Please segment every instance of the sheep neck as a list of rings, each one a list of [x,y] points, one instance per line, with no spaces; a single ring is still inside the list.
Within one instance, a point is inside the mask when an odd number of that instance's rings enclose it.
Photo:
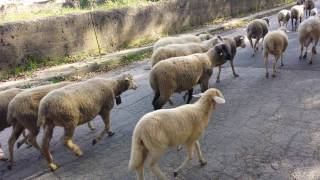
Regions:
[[[205,123],[207,124],[211,116],[213,111],[215,108],[215,104],[211,98],[212,97],[203,96],[205,97],[202,97],[195,103],[198,107],[199,109],[199,113],[200,111],[202,113],[202,117],[206,117],[203,120],[207,121]]]
[[[120,96],[123,92],[127,90],[128,87],[127,87],[123,81],[119,80],[114,80],[112,83],[113,93],[114,91],[115,96]]]

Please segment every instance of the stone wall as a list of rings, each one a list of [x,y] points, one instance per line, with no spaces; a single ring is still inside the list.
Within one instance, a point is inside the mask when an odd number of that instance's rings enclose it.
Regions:
[[[82,53],[95,52],[100,48],[102,52],[111,52],[116,50],[124,44],[136,39],[158,33],[166,32],[173,33],[181,31],[184,27],[197,26],[203,24],[219,17],[228,16],[235,16],[242,13],[254,10],[270,8],[285,3],[286,0],[187,0],[169,0],[169,1],[143,7],[135,8],[125,8],[107,11],[97,11],[81,14],[75,14],[59,17],[53,17],[23,22],[7,23],[0,26],[0,70],[10,67],[14,67],[26,64],[30,58],[47,61],[54,58]]]

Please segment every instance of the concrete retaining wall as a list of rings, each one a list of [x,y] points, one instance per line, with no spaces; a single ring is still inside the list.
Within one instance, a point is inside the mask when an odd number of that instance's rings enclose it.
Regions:
[[[98,11],[75,15],[70,15],[59,17],[53,17],[32,21],[11,23],[7,23],[0,26],[0,70],[23,65],[31,58],[39,60],[49,60],[53,58],[82,53],[97,52],[99,48],[104,52],[111,52],[118,49],[124,44],[136,39],[158,33],[166,32],[173,33],[181,31],[185,27],[201,25],[218,17],[229,16],[235,16],[242,13],[254,10],[273,7],[285,3],[286,0],[186,0],[170,0],[170,1],[144,7],[136,8],[126,8],[108,11]]]

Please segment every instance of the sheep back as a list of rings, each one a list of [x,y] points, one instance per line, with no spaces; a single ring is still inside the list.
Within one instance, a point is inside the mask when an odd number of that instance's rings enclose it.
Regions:
[[[266,21],[261,19],[256,19],[249,23],[249,25],[247,27],[247,34],[248,38],[255,38],[255,39],[264,37],[268,32],[268,25]]]
[[[307,19],[301,23],[298,29],[298,33],[299,39],[300,44],[305,44],[305,41],[312,41],[312,39],[314,40],[319,39],[320,35],[320,21],[319,17],[316,17],[314,16]]]
[[[267,52],[278,56],[285,51],[288,45],[288,38],[286,34],[281,30],[276,30],[278,31],[273,31],[268,33],[265,38],[264,43],[264,50],[267,51]]]
[[[182,36],[174,37],[168,37],[162,38],[155,43],[153,49],[154,52],[157,48],[165,46],[171,44],[180,44],[196,42],[194,43],[200,43],[201,41],[200,37],[193,35],[180,35]]]

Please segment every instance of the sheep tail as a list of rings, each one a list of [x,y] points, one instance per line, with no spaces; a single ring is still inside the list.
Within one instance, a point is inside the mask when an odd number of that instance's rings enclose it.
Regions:
[[[146,147],[144,145],[143,141],[135,136],[133,136],[132,141],[131,153],[128,167],[129,171],[131,171],[135,170],[139,167],[143,166],[144,161],[145,157]]]

